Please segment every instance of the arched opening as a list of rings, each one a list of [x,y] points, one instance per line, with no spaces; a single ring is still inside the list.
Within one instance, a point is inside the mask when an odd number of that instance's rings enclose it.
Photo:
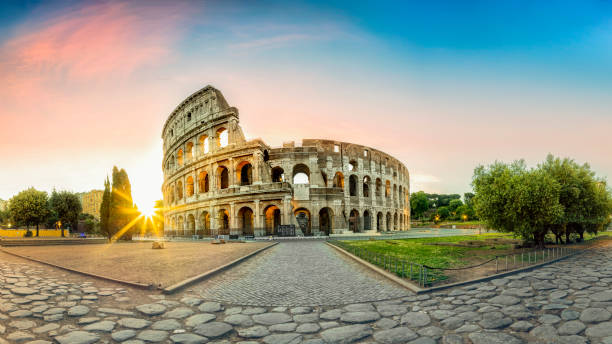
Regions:
[[[402,187],[401,184],[398,188],[398,201],[400,206],[401,206],[403,202],[403,198],[402,195],[403,195],[402,191]]]
[[[177,226],[177,235],[184,235],[185,230],[184,227],[184,220],[183,216],[179,216]]]
[[[239,223],[238,225],[241,230],[243,235],[252,235],[254,234],[253,225],[253,211],[248,207],[243,207],[239,210],[238,215],[238,219]]]
[[[246,162],[242,162],[238,165],[237,170],[238,180],[240,180],[240,185],[251,185],[252,183],[252,165],[248,162],[244,161]]]
[[[394,215],[393,226],[393,230],[397,230],[398,226],[398,215],[396,212]]]
[[[403,230],[404,228],[404,215],[402,214],[400,214],[399,219],[399,230]]]
[[[299,164],[294,166],[293,171],[293,184],[309,184],[310,182],[310,173],[309,169],[306,165],[302,164]]]
[[[351,160],[349,163],[348,167],[349,171],[357,171],[357,161],[355,160]]]
[[[395,183],[393,186],[393,199],[397,200],[396,199],[398,198],[397,191],[397,186]]]
[[[229,142],[229,138],[227,129],[223,128],[219,128],[216,133],[217,139],[217,146],[221,148],[225,147],[227,146]]]
[[[284,180],[284,170],[280,167],[274,167],[272,170],[272,182],[283,182]]]
[[[217,170],[218,180],[219,189],[225,189],[229,187],[229,175],[228,170],[227,168],[223,166],[219,166]]]
[[[178,181],[177,186],[177,196],[178,200],[184,199],[183,198],[183,186],[182,181]]]
[[[181,149],[180,148],[177,154],[178,165],[181,166],[183,166],[184,162],[183,150]]]
[[[230,221],[230,219],[228,211],[224,209],[220,209],[218,213],[219,233],[217,234],[224,235],[229,235]]]
[[[194,192],[194,182],[192,176],[188,176],[186,180],[186,191],[187,197],[189,197],[193,196]]]
[[[363,185],[362,190],[363,188],[363,197],[370,197],[370,185],[371,181],[369,176],[365,176],[363,181]]]
[[[321,169],[321,174],[323,181],[323,182],[324,187],[327,187],[327,182],[328,182],[327,178],[327,174],[322,170]]]
[[[174,200],[174,186],[172,186],[168,188],[168,192],[169,204],[173,204]]]
[[[319,229],[320,231],[325,233],[325,235],[329,235],[332,231],[332,227],[333,213],[331,209],[327,207],[326,208],[322,208],[319,212]]]
[[[204,171],[201,171],[199,174],[198,180],[199,186],[199,193],[204,193],[209,191],[209,182],[208,173]]]
[[[202,230],[202,235],[205,236],[209,236],[211,235],[210,226],[210,214],[206,211],[204,211],[200,216],[200,223]]]
[[[194,215],[190,214],[187,217],[187,227],[185,235],[190,236],[191,236],[195,234],[195,219]]]
[[[280,226],[281,222],[281,211],[276,205],[272,205],[265,208],[265,223],[266,235],[274,235],[277,231],[278,226]]]
[[[370,212],[366,210],[364,213],[363,218],[364,216],[364,231],[371,230],[371,221],[372,223]]]
[[[263,157],[264,162],[270,161],[269,160],[269,154],[268,150],[264,150]]]
[[[376,181],[376,187],[375,192],[377,197],[381,197],[382,183],[380,178],[377,178]]]
[[[383,230],[383,213],[378,211],[377,218],[376,230],[379,232]]]
[[[388,179],[385,184],[385,197],[390,197],[391,187],[390,181]]]
[[[357,232],[359,232],[359,213],[356,209],[352,209],[354,210],[351,210],[349,220],[349,230],[350,230],[356,233]]]
[[[392,227],[392,217],[390,213],[387,213],[386,218],[386,229],[387,231],[391,231]]]
[[[186,156],[186,160],[187,162],[191,162],[193,159],[193,144],[192,142],[188,142],[186,145],[186,151],[185,149]]]
[[[294,214],[299,228],[305,236],[307,236],[311,235],[311,218],[309,210],[305,208],[300,208],[296,210],[295,210]]]
[[[199,139],[201,153],[204,154],[210,153],[209,152],[209,140],[207,135],[201,135]]]
[[[333,187],[336,188],[344,188],[344,177],[342,173],[340,172],[336,172],[336,173],[333,180]]]
[[[349,178],[349,188],[350,196],[357,196],[357,186],[358,180],[356,175],[351,175]]]

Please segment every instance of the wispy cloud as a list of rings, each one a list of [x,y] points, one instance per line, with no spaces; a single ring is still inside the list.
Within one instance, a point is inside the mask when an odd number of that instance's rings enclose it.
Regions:
[[[229,45],[229,48],[238,50],[260,48],[267,48],[290,44],[305,41],[322,39],[323,37],[309,34],[284,34],[265,38],[256,39]]]

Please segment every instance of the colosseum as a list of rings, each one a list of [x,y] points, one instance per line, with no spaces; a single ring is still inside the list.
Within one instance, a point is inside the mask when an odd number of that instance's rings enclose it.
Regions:
[[[407,230],[410,226],[409,189],[409,172],[400,161],[385,153],[362,145],[323,139],[304,139],[299,147],[292,142],[285,143],[280,147],[270,147],[260,139],[246,140],[239,123],[238,109],[229,105],[220,91],[211,86],[206,86],[181,102],[169,116],[162,131],[164,153],[163,162],[164,181],[162,187],[165,209],[165,236],[201,236],[228,235],[245,237],[279,235],[315,236]]]

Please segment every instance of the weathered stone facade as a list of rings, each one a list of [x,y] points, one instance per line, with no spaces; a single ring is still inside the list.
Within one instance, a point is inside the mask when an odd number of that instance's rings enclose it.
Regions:
[[[375,149],[355,144],[328,140],[304,139],[300,148],[291,143],[284,144],[282,148],[271,148],[259,139],[246,141],[239,124],[238,109],[229,106],[219,89],[207,86],[188,97],[174,110],[165,123],[162,134],[164,151],[163,163],[164,181],[162,186],[165,208],[165,235],[200,235],[231,234],[260,236],[273,234],[279,225],[295,225],[305,235],[322,235],[335,233],[401,230],[409,230],[409,174],[407,168],[396,159]]]

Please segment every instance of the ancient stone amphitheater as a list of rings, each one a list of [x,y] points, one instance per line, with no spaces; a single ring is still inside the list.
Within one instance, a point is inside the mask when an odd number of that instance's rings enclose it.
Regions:
[[[283,235],[322,235],[405,230],[409,228],[409,172],[400,161],[378,150],[357,144],[319,139],[304,139],[300,147],[291,142],[279,147],[270,147],[259,139],[246,141],[240,126],[238,109],[230,107],[220,91],[209,85],[191,95],[177,106],[165,123],[162,134],[164,151],[163,163],[164,181],[162,188],[165,206],[165,236],[206,236],[222,234],[250,236]]]

